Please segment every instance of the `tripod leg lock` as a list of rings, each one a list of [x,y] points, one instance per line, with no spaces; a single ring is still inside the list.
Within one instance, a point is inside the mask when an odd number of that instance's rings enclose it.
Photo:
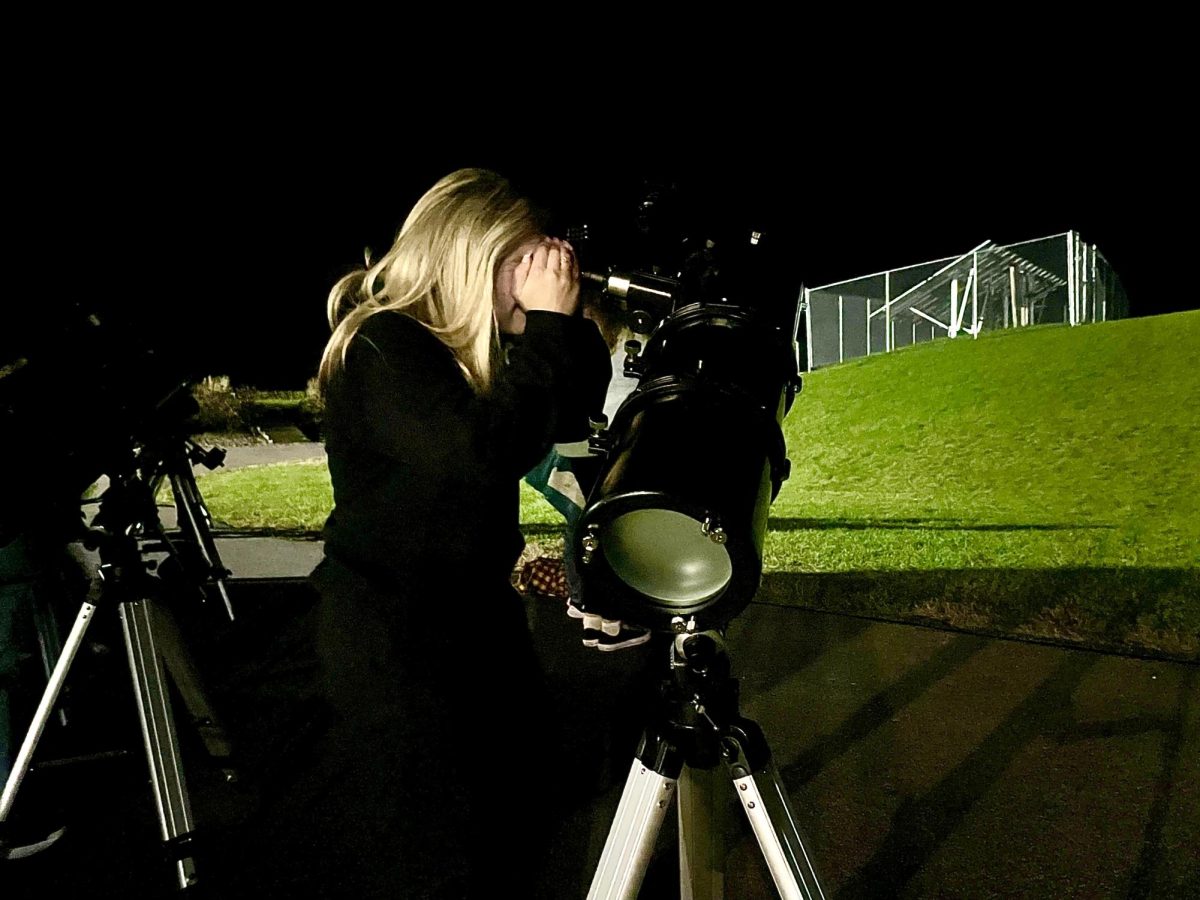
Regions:
[[[643,733],[635,756],[637,762],[658,774],[673,781],[679,780],[686,760],[686,754],[666,735],[656,730],[652,731],[648,729]]]
[[[724,730],[719,742],[720,752],[722,759],[732,772],[734,778],[743,777],[757,771],[762,771],[771,765],[771,753],[765,737],[757,724],[747,719],[739,719]]]
[[[197,837],[196,832],[192,831],[164,841],[162,845],[166,859],[172,863],[191,859],[196,855],[197,847]]]

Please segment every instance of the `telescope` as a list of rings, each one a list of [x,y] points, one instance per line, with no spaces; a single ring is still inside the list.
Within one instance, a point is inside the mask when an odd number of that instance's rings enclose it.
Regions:
[[[661,632],[666,663],[589,891],[589,900],[626,900],[638,895],[667,809],[677,797],[681,895],[721,897],[723,864],[722,811],[713,779],[723,769],[747,818],[781,898],[815,900],[826,895],[761,727],[739,712],[739,693],[722,632],[746,608],[759,587],[770,505],[791,471],[781,424],[801,386],[797,337],[801,290],[793,307],[767,303],[759,265],[764,233],[754,230],[729,244],[709,239],[656,240],[654,246],[678,251],[675,259],[628,270],[583,266],[585,284],[599,288],[640,338],[627,341],[623,374],[638,381],[609,422],[596,416],[589,446],[602,459],[586,505],[568,540],[568,568],[575,572],[581,610]],[[653,195],[651,206],[660,211],[662,195]]]
[[[680,620],[698,629],[722,628],[750,602],[760,583],[769,508],[791,470],[781,424],[801,386],[796,335],[799,307],[769,306],[745,288],[762,282],[751,269],[765,235],[752,230],[734,243],[736,254],[725,252],[715,240],[693,241],[672,269],[658,265],[647,271],[585,270],[582,278],[617,307],[630,330],[646,339],[626,341],[625,375],[639,381],[610,422],[594,419],[591,449],[604,460],[567,552],[581,585],[579,606],[586,611],[658,630],[675,630]]]
[[[173,599],[191,597],[216,601],[232,622],[235,612],[225,583],[232,573],[223,566],[212,531],[213,523],[194,479],[193,463],[212,469],[223,464],[224,450],[202,448],[189,438],[189,421],[199,409],[177,367],[127,326],[75,303],[57,321],[31,333],[18,352],[5,351],[0,372],[0,419],[14,435],[1,446],[0,472],[6,479],[0,511],[0,549],[11,547],[12,558],[23,558],[24,539],[51,547],[77,541],[99,553],[98,596],[84,598],[66,641],[61,641],[46,597],[35,591],[33,605],[48,607],[38,631],[48,680],[0,794],[0,851],[23,781],[32,769],[34,754],[93,619],[107,607],[120,619],[160,834],[180,890],[196,884],[195,822],[184,772],[169,683],[173,683],[209,756],[223,766],[226,781],[235,780],[229,741],[207,695],[171,607]],[[168,532],[160,518],[155,497],[161,484],[170,481],[179,525]],[[81,494],[103,474],[109,484],[97,501],[82,501]],[[96,502],[99,508],[88,524],[80,506]],[[57,401],[52,417],[46,409]]]

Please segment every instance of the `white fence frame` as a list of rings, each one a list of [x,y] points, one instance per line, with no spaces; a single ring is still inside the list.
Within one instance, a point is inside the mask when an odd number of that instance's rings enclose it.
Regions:
[[[952,339],[966,333],[975,339],[985,327],[986,314],[980,303],[980,280],[989,288],[983,304],[1000,294],[995,288],[1007,279],[1007,294],[996,322],[1004,329],[1044,323],[1046,298],[1065,287],[1066,298],[1063,322],[1072,325],[1105,321],[1125,314],[1124,296],[1115,273],[1095,245],[1084,242],[1076,230],[1002,246],[986,240],[960,256],[943,258],[802,290],[801,310],[805,320],[808,371],[814,369],[813,320],[812,294],[838,295],[838,362],[861,354],[846,355],[844,305],[847,296],[866,301],[866,355],[872,355],[872,323],[882,315],[884,353],[896,349],[896,319],[905,311],[913,316],[913,343],[917,342],[918,319],[930,325],[930,338],[938,337],[938,331]],[[1064,242],[1065,278],[1021,256],[1021,247],[1059,240]],[[893,298],[892,294],[893,275],[913,269],[938,266],[933,272]],[[883,297],[850,293],[849,288],[883,278]],[[1119,303],[1110,305],[1110,290],[1100,283],[1102,268],[1116,286]]]

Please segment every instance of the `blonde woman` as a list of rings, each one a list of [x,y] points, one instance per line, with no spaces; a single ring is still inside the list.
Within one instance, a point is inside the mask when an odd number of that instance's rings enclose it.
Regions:
[[[332,332],[318,373],[326,401],[324,427],[335,505],[324,532],[326,558],[313,575],[320,594],[317,621],[324,691],[338,717],[311,770],[259,829],[265,849],[248,851],[260,873],[250,891],[295,885],[324,896],[503,896],[533,896],[543,826],[552,825],[557,796],[553,731],[521,600],[508,581],[524,542],[518,530],[518,481],[557,442],[586,437],[588,413],[602,408],[610,370],[606,346],[595,325],[578,314],[579,272],[570,244],[544,235],[538,213],[504,179],[488,171],[467,168],[442,178],[416,203],[387,254],[335,284],[327,304]]]

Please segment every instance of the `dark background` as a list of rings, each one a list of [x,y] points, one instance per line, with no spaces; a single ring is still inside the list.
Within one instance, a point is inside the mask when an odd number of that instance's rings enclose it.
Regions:
[[[106,106],[95,96],[66,107],[41,104],[25,111],[17,163],[10,168],[11,278],[7,345],[48,327],[72,301],[99,304],[139,324],[164,353],[194,374],[229,374],[236,382],[266,388],[301,388],[314,371],[325,340],[324,300],[333,281],[360,263],[364,246],[383,251],[412,204],[437,178],[460,166],[483,165],[507,174],[566,221],[606,222],[611,231],[630,224],[646,177],[676,184],[689,203],[689,223],[715,232],[764,227],[775,248],[777,303],[793,303],[800,284],[817,285],[967,251],[986,239],[1006,244],[1075,229],[1106,256],[1126,286],[1133,316],[1190,309],[1198,305],[1186,279],[1186,231],[1178,226],[1194,192],[1180,122],[1162,115],[1163,103],[1091,104],[1085,121],[1071,122],[1052,110],[1017,103],[971,109],[950,103],[888,109],[765,103],[720,116],[704,105],[573,103],[532,106],[522,98],[485,120],[445,107],[435,116],[291,90],[283,98],[262,84],[244,91],[197,92],[190,103]]]

